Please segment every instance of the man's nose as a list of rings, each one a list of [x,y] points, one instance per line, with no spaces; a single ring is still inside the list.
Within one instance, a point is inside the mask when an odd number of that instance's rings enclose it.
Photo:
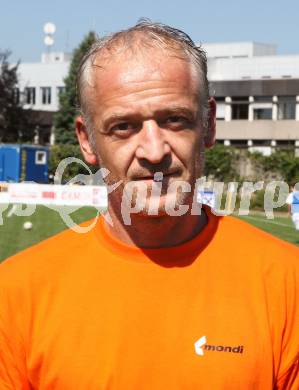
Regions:
[[[160,128],[157,122],[153,120],[143,121],[143,126],[139,134],[138,146],[136,150],[136,157],[139,159],[145,159],[151,163],[154,164],[160,163],[171,151],[170,145],[165,138],[165,130]]]

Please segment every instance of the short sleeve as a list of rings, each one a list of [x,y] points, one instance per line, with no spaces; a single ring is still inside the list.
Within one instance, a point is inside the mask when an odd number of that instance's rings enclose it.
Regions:
[[[292,193],[288,194],[288,195],[286,199],[286,203],[290,205],[291,204],[293,203],[293,193]]]

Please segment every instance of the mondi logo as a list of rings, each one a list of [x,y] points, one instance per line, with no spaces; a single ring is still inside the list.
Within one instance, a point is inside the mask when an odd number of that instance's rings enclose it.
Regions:
[[[243,346],[235,346],[237,347],[228,346],[216,345],[218,346],[212,345],[207,344],[203,346],[204,350],[222,352],[223,352],[241,353],[242,355],[243,351]]]
[[[242,354],[243,352],[244,347],[241,345],[237,346],[233,346],[215,345],[207,344],[206,336],[202,336],[199,340],[196,341],[194,345],[196,354],[202,356],[204,355],[204,351],[227,352],[232,353],[237,353]]]

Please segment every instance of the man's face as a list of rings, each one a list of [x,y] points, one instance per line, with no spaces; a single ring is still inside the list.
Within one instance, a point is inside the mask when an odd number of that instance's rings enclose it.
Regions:
[[[120,204],[123,190],[127,183],[135,181],[136,191],[146,188],[145,214],[149,207],[150,195],[158,206],[158,214],[164,213],[166,201],[175,201],[177,206],[188,202],[192,197],[192,193],[170,191],[173,181],[181,180],[193,185],[202,172],[202,155],[205,141],[199,105],[198,85],[199,81],[191,65],[183,60],[159,53],[153,50],[150,55],[127,59],[122,55],[106,63],[104,67],[95,69],[93,73],[93,86],[86,89],[85,93],[87,97],[94,126],[94,134],[95,146],[94,155],[86,153],[84,142],[82,142],[82,121],[77,120],[77,131],[83,152],[88,162],[94,162],[96,157],[101,166],[109,170],[108,183],[122,181],[123,185],[111,195],[109,201]],[[153,177],[156,172],[163,172],[161,196],[154,196],[152,190],[159,187]],[[207,138],[213,139],[213,135]]]

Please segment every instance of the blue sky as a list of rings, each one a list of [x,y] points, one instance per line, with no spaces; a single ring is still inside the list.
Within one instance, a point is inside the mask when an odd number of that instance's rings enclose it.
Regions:
[[[205,1],[197,0],[153,0],[152,2],[139,0],[83,0],[79,1],[73,0],[0,0],[1,17],[0,30],[0,49],[8,49],[12,50],[11,62],[19,59],[24,62],[40,60],[40,52],[44,51],[43,38],[43,23],[50,21],[56,24],[55,44],[53,50],[57,51],[66,50],[71,51],[81,40],[88,30],[94,29],[99,35],[127,27],[133,24],[141,17],[148,17],[156,21],[167,23],[184,30],[197,42],[252,41],[271,43],[277,43],[279,53],[299,53],[299,0],[287,0],[283,1],[269,0],[224,0]]]

